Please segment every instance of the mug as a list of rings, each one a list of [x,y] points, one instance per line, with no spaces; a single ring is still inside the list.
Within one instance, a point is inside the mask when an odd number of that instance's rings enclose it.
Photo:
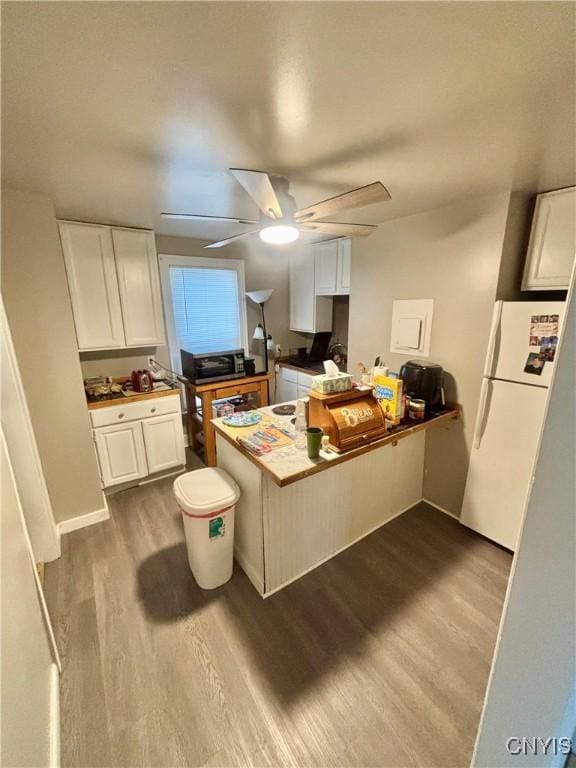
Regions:
[[[323,429],[316,427],[309,427],[306,431],[307,452],[310,459],[314,459],[318,458],[323,434]]]

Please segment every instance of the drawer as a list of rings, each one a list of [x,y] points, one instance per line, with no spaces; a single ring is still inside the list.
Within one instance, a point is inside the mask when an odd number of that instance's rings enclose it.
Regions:
[[[117,405],[100,408],[89,411],[92,427],[100,427],[162,415],[180,412],[180,397],[177,393],[172,396],[159,397],[133,403],[127,402]]]
[[[292,368],[282,367],[281,370],[281,375],[283,380],[291,383],[298,384],[298,372]]]
[[[259,391],[259,384],[243,384],[220,388],[214,391],[214,399],[222,399],[255,392]]]

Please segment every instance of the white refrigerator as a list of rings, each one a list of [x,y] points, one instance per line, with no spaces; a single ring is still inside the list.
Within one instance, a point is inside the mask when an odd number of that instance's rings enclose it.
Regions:
[[[543,425],[546,403],[565,306],[563,302],[499,302],[495,306],[481,391],[460,522],[509,549],[515,549],[530,488],[539,440]]]

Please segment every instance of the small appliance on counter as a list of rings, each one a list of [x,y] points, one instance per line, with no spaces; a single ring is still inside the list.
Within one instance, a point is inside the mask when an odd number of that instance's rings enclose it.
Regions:
[[[131,376],[132,388],[134,392],[143,393],[152,392],[154,388],[154,383],[152,373],[148,370],[133,370]]]
[[[222,380],[240,378],[245,376],[245,355],[244,350],[240,349],[222,352],[193,354],[181,349],[182,374],[191,383],[197,385]]]
[[[117,397],[122,397],[122,386],[114,382],[111,377],[99,376],[89,377],[84,379],[84,387],[87,399],[90,402]]]
[[[440,407],[444,405],[443,386],[443,368],[436,363],[415,359],[403,364],[400,369],[400,376],[404,385],[404,390],[411,399],[425,400],[427,409]]]
[[[336,341],[330,348],[328,352],[328,356],[338,367],[341,372],[346,372],[347,364],[347,349],[345,345],[341,343],[339,339],[336,339]]]
[[[305,347],[298,348],[298,354],[289,356],[286,361],[288,363],[298,367],[307,368],[314,370],[323,371],[323,361],[327,359],[329,346],[332,335],[332,332],[316,332],[314,336],[310,350],[307,354]]]

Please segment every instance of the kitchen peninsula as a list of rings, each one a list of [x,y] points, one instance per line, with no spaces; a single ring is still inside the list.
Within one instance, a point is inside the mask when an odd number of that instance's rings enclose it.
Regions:
[[[402,425],[391,430],[382,438],[327,459],[309,460],[306,451],[291,445],[273,450],[262,456],[255,456],[237,442],[237,437],[246,437],[272,423],[292,430],[290,418],[275,416],[271,408],[259,409],[263,419],[256,427],[238,428],[227,427],[220,418],[213,421],[216,433],[218,465],[229,473],[240,486],[241,496],[236,508],[235,535],[235,556],[252,583],[264,598],[287,585],[416,504],[422,499],[425,430],[435,427],[449,427],[458,416],[458,408],[454,406],[417,424]]]

